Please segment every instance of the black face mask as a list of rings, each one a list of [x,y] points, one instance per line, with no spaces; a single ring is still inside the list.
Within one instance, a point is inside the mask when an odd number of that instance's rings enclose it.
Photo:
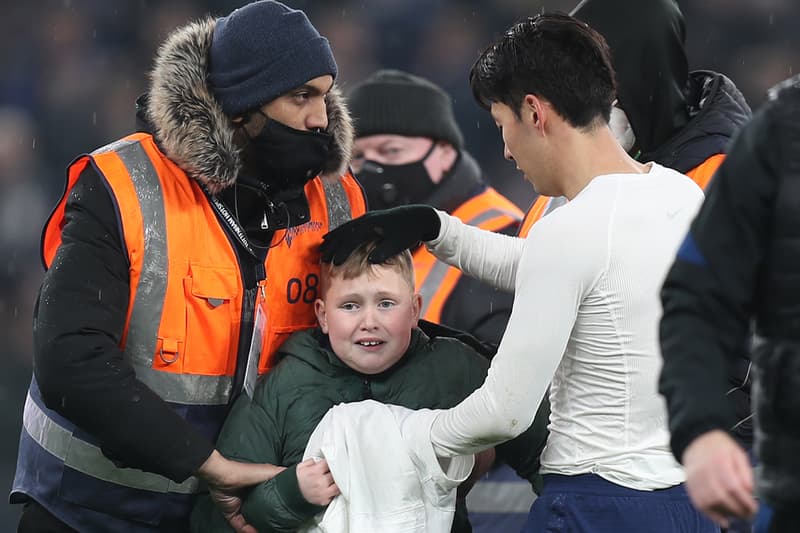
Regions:
[[[363,166],[356,176],[364,189],[370,210],[385,209],[398,206],[425,202],[436,187],[423,163],[432,152],[436,144],[434,142],[427,153],[419,161],[400,165],[385,165],[369,160],[365,161]]]
[[[326,133],[296,130],[270,118],[259,111],[266,119],[266,123],[258,134],[252,137],[247,136],[248,142],[241,152],[246,173],[262,182],[266,187],[266,192],[273,201],[280,201],[289,193],[294,198],[298,189],[301,193],[305,184],[320,173],[329,156],[333,138]]]
[[[238,180],[240,201],[244,212],[252,216],[241,215],[243,219],[253,221],[244,223],[247,230],[273,230],[301,224],[308,220],[309,208],[304,192],[305,184],[319,174],[328,158],[332,143],[332,137],[325,133],[296,130],[269,118],[258,110],[267,120],[258,134],[250,138],[244,130],[248,142],[241,152],[244,168],[243,174]]]

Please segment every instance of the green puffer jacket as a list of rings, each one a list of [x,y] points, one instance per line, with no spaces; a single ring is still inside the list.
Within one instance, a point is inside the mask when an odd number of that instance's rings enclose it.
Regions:
[[[296,466],[301,460],[310,435],[328,410],[336,404],[370,399],[411,408],[448,408],[457,404],[483,383],[489,364],[485,358],[457,339],[441,337],[432,338],[415,328],[408,351],[395,366],[378,375],[363,375],[347,367],[331,350],[326,336],[318,329],[295,332],[279,350],[280,363],[258,382],[252,401],[244,394],[237,400],[223,427],[216,448],[226,457],[247,462],[280,464],[290,466],[276,477],[253,488],[245,498],[242,510],[248,522],[262,533],[294,531],[324,508],[307,503],[300,492],[296,475]],[[512,466],[520,476],[531,481],[535,489],[540,488],[539,457],[545,442],[549,406],[544,404],[530,429],[515,439],[496,448],[497,457]],[[232,531],[219,511],[215,509],[208,496],[204,495],[197,502],[192,517],[192,531],[198,533]],[[459,500],[453,531],[470,531],[463,500]]]

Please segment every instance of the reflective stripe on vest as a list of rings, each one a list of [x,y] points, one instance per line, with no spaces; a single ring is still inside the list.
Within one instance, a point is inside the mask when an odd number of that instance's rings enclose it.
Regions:
[[[564,196],[556,197],[550,197],[539,195],[536,199],[526,214],[519,231],[518,236],[523,238],[527,237],[530,230],[536,222],[556,209],[566,204],[567,200]]]
[[[124,351],[126,360],[134,367],[137,378],[144,383],[166,401],[180,404],[225,405],[230,399],[232,380],[231,376],[216,376],[185,374],[155,370],[153,365],[166,288],[166,273],[168,269],[168,259],[164,199],[158,175],[149,157],[138,140],[122,140],[93,152],[93,156],[113,151],[120,157],[130,177],[140,205],[144,232],[144,245],[141,271],[129,320]]]
[[[436,259],[425,247],[421,247],[413,253],[417,291],[422,295],[422,305],[421,318],[434,322],[439,322],[445,305],[462,275],[460,270]],[[523,212],[515,205],[492,188],[488,188],[484,192],[470,199],[451,214],[467,224],[491,231],[498,231],[522,219]]]
[[[159,157],[151,137],[145,134],[135,134],[99,149],[73,163],[70,168],[67,189],[47,224],[43,238],[42,253],[46,266],[50,267],[60,243],[66,200],[80,173],[92,160],[111,187],[111,193],[116,199],[123,231],[123,244],[127,247],[132,269],[139,273],[131,279],[132,299],[121,344],[124,348],[124,358],[134,368],[137,378],[168,402],[190,405],[226,405],[230,400],[232,376],[195,373],[183,373],[154,368],[154,356],[158,353],[168,353],[169,359],[178,356],[182,345],[176,342],[173,347],[168,339],[161,341],[159,335],[168,283],[167,278],[170,258],[166,240],[167,228],[164,196],[158,172],[151,157]],[[119,195],[136,196],[136,205],[129,199],[122,205]],[[138,262],[131,256],[131,246],[141,247],[137,254]],[[130,234],[138,235],[139,245],[129,242]],[[124,172],[128,179],[119,179],[119,174]],[[148,153],[145,142],[149,143],[152,154]],[[225,246],[230,246],[225,237]]]
[[[201,484],[197,478],[192,477],[179,484],[159,475],[129,468],[118,468],[113,462],[106,458],[98,447],[74,437],[72,431],[59,425],[45,413],[28,394],[25,404],[23,422],[24,430],[43,448],[62,461],[69,467],[98,479],[119,485],[152,492],[191,494],[198,492]]]
[[[328,218],[328,231],[332,230],[351,219],[352,207],[341,180],[336,180],[322,179],[326,199]]]

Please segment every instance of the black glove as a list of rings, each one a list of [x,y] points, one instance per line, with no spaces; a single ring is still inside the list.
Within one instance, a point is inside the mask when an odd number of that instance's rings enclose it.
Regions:
[[[438,236],[441,222],[435,210],[431,206],[420,204],[413,204],[389,209],[369,212],[340,226],[324,235],[321,247],[322,261],[341,266],[355,249],[366,242],[376,240],[378,243],[367,259],[372,263],[380,263],[406,249],[413,249],[422,241],[433,240]]]

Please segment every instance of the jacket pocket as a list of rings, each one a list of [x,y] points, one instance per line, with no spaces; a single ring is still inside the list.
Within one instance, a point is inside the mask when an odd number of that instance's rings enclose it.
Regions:
[[[180,357],[182,372],[191,374],[212,375],[231,375],[234,370],[239,328],[241,323],[241,292],[239,274],[235,269],[192,265],[190,273],[184,280],[184,287],[186,299],[186,320],[185,357]]]

